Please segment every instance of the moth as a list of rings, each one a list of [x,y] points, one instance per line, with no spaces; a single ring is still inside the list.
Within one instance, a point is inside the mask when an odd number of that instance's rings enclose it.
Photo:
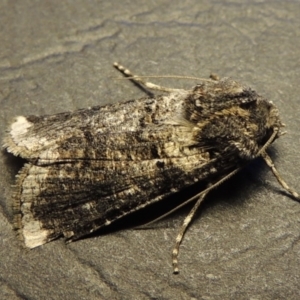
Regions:
[[[71,241],[89,234],[133,212],[141,209],[198,182],[205,183],[207,187],[201,192],[181,205],[195,200],[194,207],[185,219],[178,235],[172,255],[174,272],[178,273],[178,258],[179,246],[186,230],[194,215],[207,193],[235,174],[249,162],[258,157],[262,157],[284,189],[299,201],[299,195],[288,186],[278,173],[266,150],[272,142],[282,135],[283,124],[280,119],[278,110],[272,102],[268,101],[253,90],[229,78],[220,79],[213,75],[211,79],[204,79],[191,89],[174,89],[161,86],[145,81],[115,62],[114,66],[126,76],[147,89],[162,91],[162,95],[134,100],[111,105],[92,107],[75,111],[43,116],[18,116],[8,129],[4,141],[4,146],[7,151],[28,161],[17,175],[13,199],[14,217],[14,224],[27,247],[34,248],[62,236]]]

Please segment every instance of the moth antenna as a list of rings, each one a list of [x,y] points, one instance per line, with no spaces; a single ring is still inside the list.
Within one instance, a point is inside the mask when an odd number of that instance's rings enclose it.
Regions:
[[[172,256],[173,272],[178,275],[179,271],[178,264],[178,260],[179,248],[185,233],[196,212],[200,205],[203,201],[208,192],[204,192],[199,198],[196,203],[191,210],[184,220],[184,221],[176,238],[176,241],[175,246],[172,252]]]
[[[155,219],[147,223],[137,227],[135,228],[138,228],[142,229],[164,218],[183,207],[189,203],[202,196],[205,192],[206,195],[207,193],[215,188],[220,185],[238,172],[243,168],[243,166],[234,170],[221,179],[215,183],[210,185],[209,187],[197,194],[187,200],[174,208],[166,213]]]
[[[275,139],[278,136],[279,132],[279,128],[274,128],[274,130],[271,136],[268,140],[259,151],[257,156],[262,156],[263,153],[265,153],[265,151]]]
[[[131,71],[120,64],[116,62],[113,64],[115,68],[121,72],[124,76],[129,77],[129,79],[142,85],[150,89],[155,90],[166,92],[175,92],[182,91],[182,89],[177,89],[165,87],[148,82],[141,79],[142,76],[138,76],[133,74]]]
[[[299,202],[300,202],[300,198],[299,194],[289,187],[287,184],[280,175],[275,166],[272,160],[266,152],[262,152],[261,155],[264,160],[268,166],[269,166],[273,173],[275,177],[281,186],[287,191]]]
[[[196,80],[201,81],[212,82],[218,80],[200,78],[198,77],[189,76],[173,75],[150,75],[140,76],[139,74],[138,78],[162,78],[179,79]],[[134,80],[134,76],[132,75],[133,76],[125,75],[128,77],[124,78],[118,78],[116,79],[123,80],[127,80],[125,79]],[[136,74],[135,76],[137,76]]]
[[[273,173],[275,177],[281,186],[287,191],[299,202],[300,202],[300,198],[299,194],[289,187],[288,185],[283,179],[280,175],[275,166],[272,160],[266,152],[266,148],[272,143],[278,134],[279,133],[279,129],[277,128],[275,128],[273,133],[269,139],[261,149],[260,148],[259,154],[264,160],[268,166],[269,166]],[[287,132],[283,132],[278,135],[280,136],[286,133]]]

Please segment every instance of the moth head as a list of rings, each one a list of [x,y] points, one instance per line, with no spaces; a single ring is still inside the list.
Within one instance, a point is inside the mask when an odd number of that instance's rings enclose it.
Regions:
[[[267,103],[269,114],[267,120],[266,126],[267,128],[271,128],[278,127],[279,129],[284,126],[283,125],[279,117],[279,112],[277,108],[273,103],[272,101],[268,101]]]
[[[278,108],[274,105],[272,101],[268,101],[259,97],[256,104],[257,105],[256,114],[260,115],[261,120],[264,120],[264,124],[266,131],[266,138],[270,137],[274,131],[278,132],[276,136],[276,138],[280,136],[281,134],[280,130],[284,127],[284,126],[280,119],[279,114]]]

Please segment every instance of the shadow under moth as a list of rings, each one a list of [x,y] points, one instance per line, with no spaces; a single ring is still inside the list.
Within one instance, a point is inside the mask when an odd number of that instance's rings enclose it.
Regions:
[[[124,102],[112,105],[98,106],[53,115],[17,117],[8,130],[3,144],[7,151],[28,161],[17,175],[14,197],[14,224],[27,247],[34,248],[62,236],[71,241],[89,234],[100,228],[108,225],[122,217],[147,206],[200,181],[205,183],[207,187],[201,192],[179,206],[195,200],[195,205],[185,219],[178,235],[172,255],[174,272],[178,273],[178,252],[184,233],[197,209],[207,193],[236,173],[250,161],[258,157],[262,157],[284,189],[299,201],[299,195],[286,184],[277,171],[266,150],[271,143],[283,134],[278,110],[275,105],[258,94],[254,90],[228,78],[219,79],[215,76],[210,79],[204,79],[190,90],[162,87],[146,81],[115,62],[116,68],[132,80],[148,89],[163,91],[163,95]]]

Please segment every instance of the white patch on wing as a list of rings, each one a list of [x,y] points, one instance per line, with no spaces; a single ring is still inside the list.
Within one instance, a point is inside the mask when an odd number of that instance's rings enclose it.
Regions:
[[[51,233],[49,230],[41,229],[40,222],[36,220],[32,220],[29,222],[22,222],[24,226],[22,230],[22,232],[24,239],[25,245],[29,248],[34,248],[41,245],[46,243],[48,241],[48,237]]]
[[[10,132],[13,139],[14,139],[27,133],[29,127],[30,127],[34,124],[30,122],[26,119],[27,118],[23,116],[19,116],[15,119],[17,120],[11,125],[11,132]]]
[[[31,208],[31,203],[23,203],[21,208],[22,210],[23,215],[22,220],[22,232],[24,239],[25,245],[29,248],[34,248],[41,245],[46,243],[48,240],[48,236],[53,232],[50,230],[42,229],[40,221],[36,220],[33,216],[30,210]]]

